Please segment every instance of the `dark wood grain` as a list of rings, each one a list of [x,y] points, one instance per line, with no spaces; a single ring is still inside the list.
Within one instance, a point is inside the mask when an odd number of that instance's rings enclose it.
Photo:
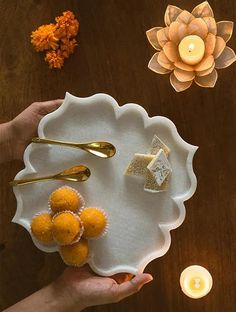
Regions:
[[[154,281],[139,293],[118,304],[91,308],[87,311],[114,311],[207,312],[236,311],[236,183],[235,139],[236,135],[236,65],[220,72],[216,87],[212,90],[204,89],[194,86],[186,92],[178,94],[171,88],[167,76],[156,75],[147,69],[147,64],[154,51],[146,40],[145,31],[154,26],[163,25],[163,17],[168,1],[152,0],[88,0],[84,1],[30,0],[0,0],[0,18],[1,22],[0,35],[0,122],[10,120],[34,101],[63,98],[66,90],[77,96],[88,96],[102,91],[113,96],[120,105],[129,102],[139,103],[146,109],[150,116],[161,115],[168,117],[175,123],[181,136],[188,142],[200,147],[193,162],[198,181],[198,188],[193,198],[186,203],[187,210],[186,219],[181,227],[172,232],[172,244],[167,254],[149,264],[146,270],[154,275]],[[57,254],[45,254],[35,248],[28,233],[19,225],[11,223],[16,207],[16,200],[7,182],[24,166],[21,162],[11,162],[0,167],[0,190],[1,194],[0,211],[0,310],[11,305],[54,279],[65,268]],[[29,38],[31,31],[41,24],[49,23],[65,9],[73,10],[80,20],[79,48],[61,71],[53,71],[47,68],[41,55],[33,51]],[[181,272],[187,265],[198,264],[205,266],[213,274],[214,284],[211,294],[200,300],[191,300],[180,291],[179,278]],[[214,10],[217,20],[235,20],[236,8],[235,0],[214,1],[210,2]],[[200,1],[177,0],[172,3],[190,10]],[[229,43],[236,50],[236,31]]]

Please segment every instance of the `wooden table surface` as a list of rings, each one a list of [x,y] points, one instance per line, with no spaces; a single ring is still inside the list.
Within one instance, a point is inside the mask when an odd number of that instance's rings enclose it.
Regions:
[[[236,311],[236,163],[235,159],[236,147],[235,143],[236,129],[236,64],[219,72],[219,79],[214,89],[203,89],[195,85],[185,92],[178,95],[170,85],[167,76],[156,75],[147,68],[147,64],[154,51],[146,39],[145,31],[155,26],[163,26],[163,17],[168,1],[160,0],[104,0],[68,1],[46,0],[14,0],[8,1],[0,0],[1,29],[0,52],[0,122],[8,121],[33,102],[64,97],[66,90],[77,96],[87,96],[100,92],[108,93],[116,99],[120,105],[130,102],[138,103],[144,107],[150,116],[161,115],[168,117],[175,123],[181,136],[188,142],[200,147],[194,159],[194,167],[198,180],[198,187],[196,193],[186,204],[186,220],[179,229],[172,231],[172,244],[167,254],[149,264],[145,271],[154,275],[154,281],[149,285],[145,286],[141,292],[117,304],[87,309],[91,311],[116,311],[205,312]],[[42,253],[34,246],[27,231],[19,225],[11,223],[16,207],[16,201],[11,188],[7,183],[23,167],[23,163],[16,161],[1,165],[0,172],[1,199],[0,206],[0,310],[13,304],[51,281],[62,272],[64,267],[58,255]],[[80,22],[79,47],[62,70],[49,70],[41,55],[33,51],[30,41],[30,32],[40,25],[52,22],[55,16],[68,9],[74,11]],[[190,264],[203,265],[211,272],[214,280],[213,288],[209,295],[199,300],[191,300],[183,294],[179,285],[179,277],[182,270]],[[212,1],[211,2],[217,20],[235,20],[236,8],[235,0]],[[176,0],[171,3],[190,10],[200,1]],[[236,31],[228,44],[236,50]]]

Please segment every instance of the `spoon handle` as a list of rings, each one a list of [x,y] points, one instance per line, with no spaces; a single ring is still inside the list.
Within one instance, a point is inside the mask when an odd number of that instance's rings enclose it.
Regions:
[[[100,146],[99,148],[100,142],[82,143],[78,143],[68,142],[57,140],[47,139],[36,137],[32,139],[33,144],[34,143],[51,144],[57,145],[61,145],[75,148],[79,148],[93,154],[98,155],[94,153],[99,149],[100,150],[101,150]],[[96,146],[93,146],[94,145]]]
[[[80,144],[71,142],[68,142],[57,140],[44,139],[42,138],[36,137],[32,139],[33,144],[34,143],[51,144],[58,145],[62,145],[71,147],[80,148]]]
[[[83,182],[87,180],[88,178],[81,175],[81,177],[77,178],[79,177],[68,176],[64,176],[56,175],[58,176],[42,177],[29,179],[15,180],[14,180],[8,183],[12,186],[23,185],[34,183],[37,182],[41,182],[53,180],[58,180],[74,182]]]
[[[55,179],[55,176],[50,176],[46,177],[40,177],[28,179],[16,180],[14,180],[8,183],[12,186],[23,185],[24,185],[36,182],[45,181],[47,181]]]

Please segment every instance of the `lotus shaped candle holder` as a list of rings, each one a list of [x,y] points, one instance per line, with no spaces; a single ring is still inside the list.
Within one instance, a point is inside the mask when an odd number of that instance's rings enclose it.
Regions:
[[[170,73],[170,82],[174,89],[178,92],[184,91],[192,85],[193,81],[198,85],[202,87],[213,88],[218,78],[217,69],[225,68],[231,65],[236,59],[235,53],[230,47],[226,46],[231,37],[233,30],[233,22],[229,21],[224,21],[216,22],[213,11],[207,0],[194,8],[191,13],[186,10],[183,10],[175,6],[169,5],[166,10],[164,18],[166,27],[154,27],[146,32],[149,42],[157,51],[150,60],[148,65],[149,69],[159,74],[166,74]]]

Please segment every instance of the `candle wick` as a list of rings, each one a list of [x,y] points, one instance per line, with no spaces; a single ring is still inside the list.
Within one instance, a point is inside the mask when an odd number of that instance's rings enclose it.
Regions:
[[[189,52],[192,52],[194,49],[194,44],[192,42],[189,46]]]
[[[195,278],[194,280],[195,282],[194,286],[196,287],[194,288],[200,288],[200,279],[199,278]]]

